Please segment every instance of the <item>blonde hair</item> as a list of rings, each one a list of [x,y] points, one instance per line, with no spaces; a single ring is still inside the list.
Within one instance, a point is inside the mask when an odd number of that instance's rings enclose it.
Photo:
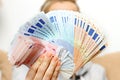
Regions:
[[[50,6],[56,2],[58,2],[69,1],[75,4],[77,8],[77,11],[79,11],[79,8],[76,2],[76,0],[46,0],[40,9],[40,10],[45,12],[45,13],[49,12],[49,10]]]

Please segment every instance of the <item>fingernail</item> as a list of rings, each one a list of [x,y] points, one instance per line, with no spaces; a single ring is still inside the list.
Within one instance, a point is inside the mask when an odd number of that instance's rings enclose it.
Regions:
[[[55,61],[59,59],[58,58],[57,56],[53,56],[55,57],[53,58]]]
[[[61,65],[60,61],[58,61],[57,66],[60,66]]]
[[[43,58],[45,56],[43,55],[42,55],[38,58]]]
[[[53,55],[50,53],[45,54],[48,56],[46,57],[51,57]]]
[[[42,58],[46,57],[45,56],[45,54],[43,54],[39,57]]]

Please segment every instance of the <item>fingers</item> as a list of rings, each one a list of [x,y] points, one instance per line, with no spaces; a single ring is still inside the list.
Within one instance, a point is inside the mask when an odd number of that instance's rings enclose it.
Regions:
[[[45,53],[44,56],[42,56],[33,64],[28,73],[26,77],[26,80],[57,80],[58,75],[60,67],[60,62],[57,56],[52,55],[54,54],[49,53]]]
[[[52,59],[50,64],[43,78],[43,80],[51,80],[51,78],[52,78],[56,67],[59,60],[57,56],[54,56]],[[56,73],[56,75],[57,75],[57,74]],[[56,77],[56,76],[55,75],[55,77]]]
[[[51,80],[57,80],[58,74],[59,74],[60,66],[60,62],[59,60],[55,69],[52,77]]]
[[[50,53],[46,53],[43,59],[43,62],[39,67],[35,77],[34,80],[42,80],[45,73],[47,69],[48,68],[52,58],[52,54]]]
[[[27,74],[26,79],[27,80],[33,80],[35,76],[38,69],[38,68],[42,62],[42,61],[44,57],[44,55],[40,55],[42,56],[32,65]]]

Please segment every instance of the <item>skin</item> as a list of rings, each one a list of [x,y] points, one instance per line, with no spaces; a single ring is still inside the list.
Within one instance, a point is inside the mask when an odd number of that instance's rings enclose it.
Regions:
[[[68,1],[65,1],[61,2],[56,2],[53,4],[52,5],[51,7],[50,5],[49,11],[54,10],[69,10],[78,11],[77,8],[77,6],[73,3]]]
[[[60,67],[60,60],[59,62],[58,57],[50,53],[47,54],[47,53],[43,55],[32,65],[32,66],[28,72],[26,78],[26,80],[57,80],[57,78],[59,73]],[[62,2],[56,2],[50,6],[49,11],[54,10],[69,10],[78,11],[77,8],[77,6],[73,3],[68,1],[64,1]]]
[[[46,53],[42,55],[41,55],[39,59],[34,63],[28,72],[26,78],[26,80],[57,80],[58,75],[60,67],[60,62],[58,58],[58,57],[50,53]]]

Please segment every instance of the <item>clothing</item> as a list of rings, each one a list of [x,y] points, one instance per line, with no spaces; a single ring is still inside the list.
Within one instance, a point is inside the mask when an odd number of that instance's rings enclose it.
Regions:
[[[105,69],[101,66],[98,64],[96,64],[92,62],[88,62],[85,66],[78,71],[75,76],[74,79],[70,79],[73,80],[107,80],[106,73]]]
[[[92,62],[88,62],[87,64],[76,73],[76,75],[74,75],[74,79],[73,78],[69,80],[106,80],[107,80],[106,73],[105,69],[101,66],[98,64],[96,64]],[[25,80],[25,77],[27,73],[28,70],[29,69],[24,66],[20,66],[22,67],[16,68],[18,69],[14,68],[14,75],[13,78],[14,76],[13,80]]]
[[[16,67],[13,67],[13,71],[12,80],[25,80],[26,75],[29,69],[25,66],[23,65],[18,68]]]

